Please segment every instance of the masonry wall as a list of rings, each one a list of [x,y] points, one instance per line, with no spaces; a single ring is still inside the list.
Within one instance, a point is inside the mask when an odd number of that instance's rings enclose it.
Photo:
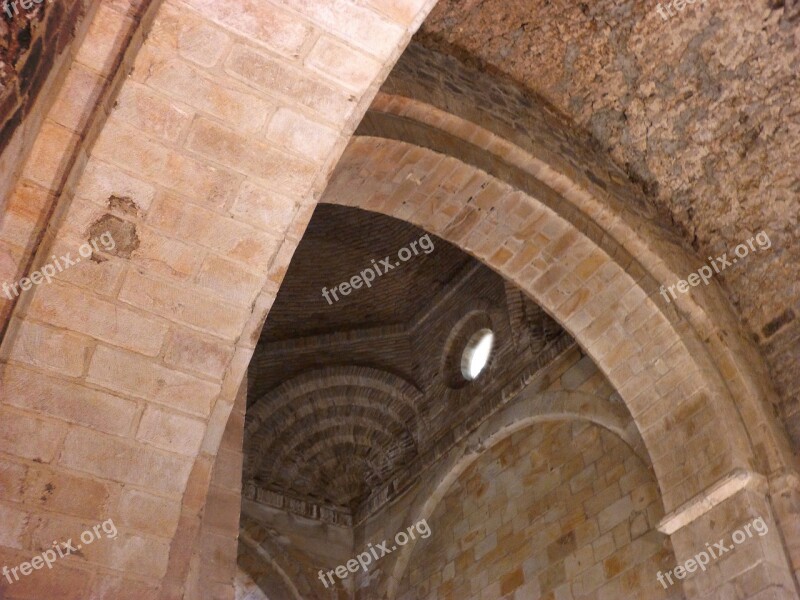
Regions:
[[[400,586],[399,600],[415,600],[425,598],[515,598],[520,600],[553,595],[557,598],[680,598],[680,587],[665,591],[656,580],[656,572],[670,570],[675,562],[668,539],[654,529],[662,513],[656,485],[643,464],[618,437],[594,425],[575,421],[543,424],[517,432],[489,450],[458,479],[428,521],[433,535],[419,542]]]
[[[656,483],[649,469],[624,442],[609,431],[582,421],[562,421],[525,428],[489,449],[456,480],[427,522],[433,534],[414,548],[398,592],[400,598],[497,598],[517,590],[517,598],[537,597],[534,592],[561,594],[554,597],[581,597],[578,592],[590,593],[586,597],[617,598],[654,592],[653,598],[681,597],[662,594],[654,587],[656,571],[670,569],[675,563],[668,538],[654,530],[663,513]],[[574,346],[541,372],[529,386],[539,392],[578,391],[602,398],[614,406],[620,403],[618,395],[588,357]],[[419,520],[412,508],[423,482],[356,529],[356,555],[370,544],[390,539]],[[397,552],[373,564],[365,575],[358,573],[358,599],[371,599],[393,571]]]

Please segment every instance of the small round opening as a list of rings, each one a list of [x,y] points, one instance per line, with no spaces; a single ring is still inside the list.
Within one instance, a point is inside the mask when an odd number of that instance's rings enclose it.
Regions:
[[[491,329],[485,328],[474,333],[470,338],[462,354],[461,367],[461,372],[464,378],[469,381],[475,380],[484,370],[487,366],[494,342],[494,335]]]

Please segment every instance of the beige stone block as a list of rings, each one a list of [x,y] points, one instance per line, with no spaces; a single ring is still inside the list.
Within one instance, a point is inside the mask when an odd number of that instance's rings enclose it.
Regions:
[[[330,77],[356,92],[364,91],[378,76],[382,67],[381,63],[362,53],[361,53],[324,35],[317,40],[304,62],[323,76]]]
[[[219,76],[214,76],[169,54],[156,51],[144,54],[137,60],[137,68],[143,71],[142,76],[137,76],[143,83],[181,103],[195,108],[199,112],[213,116],[237,130],[254,131],[259,129],[273,109],[271,104],[255,95],[241,91],[236,83]]]
[[[75,548],[81,552],[73,558],[85,564],[90,563],[145,577],[160,577],[165,574],[169,556],[169,543],[164,540],[143,537],[131,531],[120,531],[117,527],[117,535],[113,536],[113,528],[109,534],[100,527],[97,533],[91,529],[98,523],[70,521],[54,516],[41,518],[33,535],[34,544],[44,548],[49,546],[52,540],[61,540],[72,538]]]
[[[214,405],[213,410],[208,422],[208,426],[205,438],[203,444],[203,451],[212,455],[217,452],[219,447],[227,425],[232,406],[227,400],[231,395],[222,393],[221,397],[226,401],[219,401]],[[229,374],[225,380],[229,379],[233,374]],[[225,385],[229,385],[226,380]],[[237,381],[241,382],[240,377]]]
[[[365,0],[365,4],[386,15],[391,19],[401,25],[408,26],[416,22],[420,22],[427,14],[426,8],[430,9],[430,2],[427,0]]]
[[[9,366],[4,373],[3,380],[0,384],[6,402],[24,409],[32,410],[107,433],[123,436],[129,435],[134,420],[139,410],[135,402],[92,389],[80,383],[75,383],[40,375],[19,367]]]
[[[137,272],[131,271],[122,287],[119,297],[121,301],[179,323],[232,340],[238,337],[250,315],[249,309],[224,302],[218,298],[203,292],[195,286],[183,287],[171,284],[165,281],[143,276]]]
[[[228,491],[240,494],[242,487],[242,470],[243,456],[241,451],[221,450],[216,459],[212,475],[212,485]],[[235,419],[235,413],[232,413],[230,418]]]
[[[22,176],[53,192],[58,191],[61,183],[66,176],[70,163],[69,159],[80,141],[79,137],[69,129],[51,121],[47,120],[42,125],[25,166]]]
[[[239,521],[241,505],[240,492],[229,493],[224,491],[219,488],[210,488],[205,510],[204,520],[204,524],[235,536],[239,529]]]
[[[75,61],[71,66],[64,82],[59,91],[49,116],[57,123],[77,133],[81,133],[88,124],[99,101],[107,80],[96,72]]]
[[[0,241],[0,277],[2,277],[2,283],[9,283],[9,291],[0,294],[0,299],[10,310],[11,299],[16,297],[10,287],[19,275],[23,275],[19,271],[19,267],[22,263],[26,253],[20,248]]]
[[[275,0],[276,4],[293,9],[328,33],[347,41],[364,51],[382,60],[386,59],[398,48],[406,32],[405,28],[368,9],[348,0],[333,0],[323,3],[313,0]]]
[[[161,235],[156,229],[145,227],[137,227],[136,232],[139,242],[138,246],[132,253],[131,262],[144,268],[146,272],[153,274],[160,274],[179,281],[186,281],[190,279],[197,273],[202,261],[203,250],[195,246]]]
[[[153,185],[137,178],[93,156],[89,161],[82,175],[76,191],[77,195],[90,200],[98,205],[113,208],[121,203],[130,208],[125,212],[130,217],[140,216],[146,213],[152,203],[155,193]]]
[[[29,310],[31,316],[55,326],[71,330],[147,355],[154,355],[159,352],[166,334],[166,325],[158,320],[142,316],[113,303],[98,299],[75,287],[53,283],[37,291]]]
[[[73,428],[67,435],[59,460],[60,465],[77,469],[99,477],[125,483],[130,483],[167,494],[180,495],[184,489],[193,463],[190,459],[166,452],[141,444],[102,434],[83,428]]]
[[[195,460],[186,488],[182,503],[184,509],[180,518],[179,527],[187,525],[187,520],[195,520],[205,503],[210,483],[212,466],[211,462],[206,455],[202,454]]]
[[[207,382],[186,374],[170,369],[136,354],[103,346],[99,346],[96,350],[90,364],[87,380],[94,383],[179,410],[202,417],[208,417],[211,407],[219,392],[219,385]]]
[[[183,328],[174,328],[166,345],[165,358],[166,363],[182,370],[195,372],[212,378],[221,380],[233,354],[232,346],[217,339],[208,337]]]
[[[58,372],[68,376],[77,377],[83,374],[87,352],[90,346],[88,338],[72,334],[67,331],[49,328],[33,322],[22,322],[16,332],[9,359],[37,367]]]
[[[13,584],[14,600],[40,600],[44,598],[57,598],[61,600],[84,600],[91,596],[90,587],[91,580],[86,576],[86,571],[77,569],[72,567],[73,563],[61,559],[54,564],[52,570],[46,569],[35,570],[28,576],[23,576]],[[0,549],[0,561],[5,565],[12,567],[28,561],[32,558],[30,551],[12,553]],[[7,581],[4,577],[0,587],[5,593]],[[48,546],[53,542],[49,540]]]
[[[67,425],[53,420],[36,418],[18,411],[0,407],[0,451],[15,456],[45,463],[51,462],[55,456],[67,429]]]
[[[236,557],[236,540],[234,536],[228,535],[220,535],[207,531],[203,537],[203,546],[201,552],[201,561],[206,567],[207,576],[213,581],[222,581],[229,580],[232,570],[235,569]]]
[[[96,481],[89,478],[62,472],[38,465],[30,467],[25,481],[24,494],[24,501],[28,504],[47,510],[87,519],[104,520],[109,511],[110,503],[115,493],[110,484]]]
[[[117,99],[113,112],[114,116],[143,132],[167,142],[177,142],[188,129],[194,111],[184,104],[160,95],[148,88],[133,81],[128,81],[123,87]]]
[[[272,117],[267,127],[266,137],[292,152],[300,156],[312,159],[318,163],[322,163],[332,152],[338,140],[339,134],[335,129],[317,122],[297,112],[287,108],[280,108]]]
[[[118,60],[118,56],[128,41],[132,28],[133,20],[107,6],[100,4],[95,16],[92,20],[85,39],[78,49],[76,60],[105,77],[109,77]]]
[[[121,527],[125,527],[169,539],[173,536],[176,530],[180,515],[181,505],[180,501],[167,499],[134,489],[126,488],[121,496],[115,522]]]
[[[240,264],[212,254],[208,254],[203,261],[196,279],[197,284],[213,292],[226,301],[240,306],[251,307],[264,284],[265,276],[257,274],[240,266]]]
[[[94,148],[94,155],[136,176],[176,191],[195,200],[205,206],[219,209],[226,205],[238,188],[240,177],[218,166],[207,164],[194,159],[142,136],[140,132],[112,116],[101,133]]]
[[[306,160],[277,151],[272,144],[267,144],[248,139],[211,121],[201,118],[194,121],[187,143],[187,148],[203,155],[223,165],[257,179],[270,188],[275,187],[281,192],[301,198],[306,195],[319,167]]]
[[[160,8],[159,17],[154,24],[148,40],[152,44],[171,50],[176,48],[179,55],[201,66],[210,67],[216,64],[227,51],[231,43],[230,36],[217,25],[204,18],[207,14],[201,16],[195,12],[172,4],[165,4]]]
[[[27,467],[18,463],[0,459],[0,489],[6,501],[15,501],[19,500],[27,471]]]
[[[15,188],[5,207],[3,217],[0,221],[0,239],[10,244],[23,248],[31,247],[38,229],[49,208],[55,200],[55,196],[43,188],[31,182],[20,182]]]
[[[206,428],[206,422],[170,412],[149,405],[145,410],[136,433],[136,439],[150,443],[165,450],[189,456],[195,456],[199,450]]]
[[[225,218],[216,213],[191,205],[174,196],[164,195],[158,201],[149,218],[149,223],[171,237],[191,242],[213,250],[231,259],[250,265],[269,265],[278,251],[279,241],[275,237],[231,218]]]
[[[280,8],[271,3],[264,3],[257,0],[229,0],[224,4],[210,0],[185,0],[186,4],[204,16],[247,38],[251,41],[289,58],[297,58],[305,42],[313,32],[310,24],[294,13]],[[293,9],[294,5],[286,8]]]
[[[104,243],[102,238],[88,234],[82,238],[74,237],[71,232],[66,232],[66,226],[50,249],[50,256],[45,265],[52,265],[56,273],[53,279],[86,289],[89,294],[96,294],[108,297],[115,294],[121,282],[126,266],[123,261],[110,259],[105,255],[107,247]],[[92,250],[88,260],[80,256],[80,250],[83,246],[84,253],[88,255],[87,248]],[[81,199],[73,200],[73,206],[80,204],[91,204]],[[72,266],[68,266],[68,259],[81,261]],[[92,240],[97,244],[99,252],[95,252],[91,244]],[[102,232],[98,235],[103,236],[106,232]]]
[[[311,109],[333,124],[340,125],[355,109],[357,98],[341,88],[312,76],[306,71],[245,46],[235,44],[225,62],[225,69],[228,74],[257,88],[289,106],[301,105]]]
[[[23,534],[25,530],[29,516],[26,512],[17,507],[0,504],[0,522],[4,525],[0,529],[0,545],[10,548],[14,548],[19,549],[23,548]]]
[[[245,181],[242,185],[232,207],[232,214],[238,219],[257,227],[265,229],[277,235],[284,235],[289,227],[293,223],[293,219],[297,211],[297,203],[293,200],[274,191],[259,187],[250,181]]]
[[[633,505],[630,496],[624,496],[603,510],[598,515],[598,524],[601,532],[606,532],[618,524],[628,519],[633,509]]]

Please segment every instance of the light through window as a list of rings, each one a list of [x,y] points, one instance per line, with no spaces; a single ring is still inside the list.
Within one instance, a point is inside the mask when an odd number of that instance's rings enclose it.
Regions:
[[[475,380],[486,367],[493,347],[494,335],[490,329],[481,329],[472,335],[462,354],[461,369],[463,377],[470,381]]]

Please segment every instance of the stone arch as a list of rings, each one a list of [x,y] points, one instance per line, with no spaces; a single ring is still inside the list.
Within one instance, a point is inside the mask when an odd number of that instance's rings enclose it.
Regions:
[[[721,522],[718,506],[736,506],[737,519],[756,509],[776,520],[781,535],[771,541],[784,586],[798,589],[787,559],[797,545],[798,533],[780,523],[791,523],[793,508],[774,497],[792,497],[797,488],[797,458],[792,455],[785,432],[778,427],[768,405],[774,394],[762,360],[742,333],[716,283],[665,304],[658,291],[696,270],[688,251],[637,202],[637,194],[612,165],[580,147],[565,128],[549,136],[558,146],[519,141],[520,132],[498,125],[504,135],[417,99],[380,94],[339,164],[321,201],[371,210],[408,221],[467,251],[522,289],[573,335],[619,392],[631,412],[649,451],[667,513],[659,527],[662,532],[679,535],[678,552],[700,542],[702,528]],[[589,166],[584,172],[575,156],[586,157]],[[721,424],[725,428],[724,442],[719,434]],[[696,520],[696,527],[682,529]]]
[[[537,423],[572,419],[586,421],[607,429],[625,442],[646,466],[649,462],[642,441],[629,415],[623,407],[610,404],[606,399],[580,392],[568,391],[543,393],[523,392],[515,402],[494,414],[450,452],[432,471],[416,494],[415,499],[408,511],[406,523],[415,523],[430,517],[451,486],[462,473],[487,450],[516,432]],[[413,539],[397,552],[389,574],[381,582],[380,597],[393,599],[413,552],[417,540]]]
[[[290,574],[290,566],[286,565],[281,552],[272,547],[268,531],[247,519],[243,519],[247,524],[240,529],[239,537],[240,545],[256,559],[265,564],[275,573],[284,587],[284,591],[289,594],[295,600],[301,600],[311,591],[311,587],[299,570]],[[252,537],[254,532],[259,539]],[[253,574],[247,573],[254,579]]]
[[[181,509],[184,524],[196,518],[196,499],[208,486],[207,477],[258,334],[302,231],[350,136],[381,83],[435,0],[338,2],[334,11],[330,2],[226,3],[223,10],[204,0],[154,0],[135,19],[109,6],[98,9],[62,91],[67,96],[88,72],[97,92],[74,112],[72,103],[57,103],[48,114],[14,193],[21,198],[33,191],[51,221],[41,241],[31,232],[31,251],[2,257],[1,263],[20,276],[42,266],[54,252],[70,251],[91,236],[94,226],[115,223],[127,240],[126,247],[99,265],[84,263],[54,283],[21,294],[2,339],[3,388],[0,422],[9,423],[6,453],[20,469],[37,461],[54,465],[63,477],[91,476],[114,493],[131,484]],[[721,372],[736,391],[749,428],[764,433],[766,455],[779,455],[769,420],[747,400],[764,389],[741,361],[727,359],[722,329],[697,327],[695,338],[711,340],[713,361],[691,335],[683,340],[690,350],[663,360],[644,352],[650,384],[666,362],[675,367],[698,364],[679,360],[696,350],[703,363],[693,372],[706,384]],[[117,415],[115,426],[66,402],[51,402],[9,382],[36,379],[55,397],[68,386],[77,398]],[[618,235],[624,224],[596,201],[590,207],[603,223],[585,223],[587,237],[563,235],[555,244],[567,248],[598,235]],[[192,527],[183,527],[172,543],[165,595],[181,587],[184,557],[179,549],[192,546]],[[592,198],[580,183],[540,160],[530,162],[564,198]],[[742,433],[723,387],[718,383],[691,390],[699,400],[688,413],[703,411],[702,391],[722,410],[714,413]],[[749,446],[739,435],[727,445],[731,456],[701,478],[705,482],[735,465],[750,471]],[[702,485],[678,486],[698,470],[680,468],[667,475],[670,505],[678,506]],[[444,225],[458,215],[449,235],[467,249],[475,211],[456,209]],[[622,331],[599,341],[599,325],[580,339],[597,356],[615,352]],[[159,423],[181,423],[197,446],[159,438]],[[611,378],[631,401],[642,373],[614,372]],[[509,268],[506,252],[473,251],[494,266]],[[646,291],[631,286],[622,297],[633,309],[645,303]],[[552,295],[543,305],[554,304],[560,291],[539,278],[538,296]],[[41,513],[38,508],[14,512],[14,522],[25,523]],[[84,361],[61,361],[66,347],[80,347]],[[265,139],[250,119],[272,114]],[[54,345],[31,352],[30,340],[49,335]],[[163,248],[201,258],[190,268]],[[631,318],[651,318],[667,332],[666,317],[646,311]],[[660,422],[680,427],[680,415],[668,411]],[[230,102],[205,102],[225,90],[234,95]],[[631,239],[628,251],[649,249],[640,237]],[[601,262],[608,249],[590,254],[584,260]],[[601,275],[630,282],[610,267]],[[597,322],[610,328],[629,321],[603,319]],[[163,584],[163,571],[152,572],[149,582]],[[650,451],[659,460],[666,450],[650,443]],[[530,204],[521,200],[515,207],[529,214]],[[539,186],[543,196],[558,200],[546,186]],[[574,312],[587,305],[579,292]],[[324,61],[333,54],[344,70]],[[263,7],[264,12],[247,14],[247,6]],[[313,147],[302,145],[306,135],[315,138]],[[125,517],[119,507],[104,516]],[[639,421],[648,407],[640,397]],[[161,546],[141,537],[144,548]],[[144,532],[132,526],[125,534],[133,536]],[[533,258],[537,248],[520,243]],[[769,467],[787,461],[769,459]],[[614,361],[601,360],[604,371]]]
[[[146,583],[165,597],[177,597],[186,585],[190,549],[197,540],[200,499],[208,492],[210,470],[259,332],[293,252],[332,169],[376,91],[436,0],[341,2],[270,3],[151,0],[134,11],[123,4],[91,2],[85,39],[71,53],[59,100],[48,111],[18,180],[6,182],[18,205],[33,197],[47,232],[32,226],[13,234],[13,251],[0,250],[3,273],[16,280],[87,241],[100,228],[113,228],[119,245],[100,262],[85,261],[49,285],[28,290],[0,307],[3,322],[0,420],[4,425],[1,451],[22,471],[38,461],[53,466],[60,476],[102,486],[105,492],[86,501],[109,519],[138,522],[129,500],[104,508],[97,498],[132,493],[151,494],[181,516],[177,534],[155,539],[137,524],[123,530],[143,553],[169,554],[168,564],[150,568]],[[18,491],[3,488],[0,496],[15,506],[13,549],[27,545],[24,524],[35,521],[43,509],[19,504]],[[102,582],[65,566],[64,587],[91,595]],[[53,343],[30,354],[30,340],[44,336]],[[167,438],[168,424],[181,427],[183,435]],[[60,524],[52,535],[67,538],[67,524]],[[41,394],[19,383],[36,380]],[[120,581],[129,581],[121,569],[111,570]],[[74,516],[74,508],[51,506]],[[67,350],[78,348],[77,360]]]
[[[775,473],[794,464],[785,440],[755,394],[731,398],[731,389],[742,393],[742,380],[748,376],[743,357],[730,353],[723,356],[705,344],[674,306],[659,306],[657,281],[670,282],[691,271],[687,256],[679,247],[659,237],[652,227],[643,227],[644,235],[626,226],[620,215],[606,216],[597,213],[604,204],[575,181],[532,157],[517,162],[528,165],[528,172],[503,173],[514,185],[454,157],[407,142],[375,137],[356,137],[350,144],[322,200],[367,209],[407,220],[462,248],[519,286],[566,328],[588,352],[625,400],[647,443],[669,511],[679,507],[734,469]],[[726,451],[711,458],[699,451],[714,446],[709,438],[702,442],[697,428],[706,426],[706,437],[713,416],[731,428]],[[635,235],[627,244],[645,250],[659,268],[653,275],[594,220],[600,218],[613,231]],[[486,146],[505,157],[512,149],[476,126],[456,120],[468,139],[484,134]],[[438,123],[456,118],[404,99],[379,100],[433,113],[428,120]],[[684,461],[673,461],[672,447],[693,448]],[[661,248],[680,265],[673,270],[657,252]],[[425,139],[429,144],[437,129],[432,126]],[[696,486],[680,486],[691,476]],[[748,418],[746,428],[737,406]],[[706,313],[707,325],[714,320]]]

